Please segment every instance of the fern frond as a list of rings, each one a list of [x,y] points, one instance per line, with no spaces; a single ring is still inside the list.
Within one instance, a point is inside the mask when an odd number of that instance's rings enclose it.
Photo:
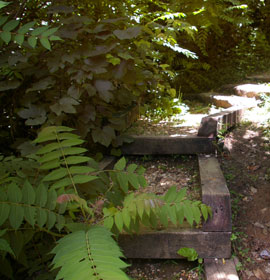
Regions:
[[[80,139],[78,135],[71,133],[74,129],[64,126],[52,126],[44,129],[40,132],[37,138],[34,142],[37,143],[47,143],[43,147],[36,152],[36,154],[41,156],[38,161],[41,165],[40,170],[51,170],[43,179],[44,182],[50,182],[52,189],[66,188],[72,186],[77,194],[76,184],[83,184],[97,179],[97,176],[91,175],[89,173],[96,171],[94,168],[82,165],[77,165],[79,164],[88,162],[91,158],[83,155],[88,150],[77,146],[82,144],[85,141]]]
[[[62,206],[62,209],[58,211],[56,205],[56,201],[57,195],[55,190],[49,190],[44,184],[40,184],[36,189],[26,180],[22,188],[20,188],[17,184],[13,182],[7,186],[7,190],[0,189],[0,226],[8,221],[11,228],[18,230],[25,221],[33,227],[37,225],[40,229],[44,227],[49,230],[56,226],[60,230],[61,230],[66,221],[63,215],[62,215],[65,210],[65,206]]]
[[[77,279],[84,280],[127,280],[129,279],[122,270],[128,266],[126,263],[121,260],[123,256],[117,244],[112,237],[112,235],[106,228],[98,226],[93,226],[87,231],[77,231],[66,236],[58,241],[57,245],[52,252],[55,256],[52,262],[53,268],[61,268],[55,280],[61,279],[66,280],[73,280]]]

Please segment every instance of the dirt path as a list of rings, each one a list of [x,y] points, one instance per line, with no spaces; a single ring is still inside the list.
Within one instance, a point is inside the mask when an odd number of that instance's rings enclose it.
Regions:
[[[233,234],[232,238],[233,252],[239,259],[239,277],[243,280],[253,280],[257,279],[264,280],[270,279],[270,142],[270,138],[265,136],[261,127],[257,124],[246,124],[233,130],[226,138],[225,145],[231,151],[219,159],[231,194],[231,198],[233,215]]]

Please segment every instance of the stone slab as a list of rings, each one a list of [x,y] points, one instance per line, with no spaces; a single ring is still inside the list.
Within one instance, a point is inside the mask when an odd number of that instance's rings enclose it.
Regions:
[[[227,187],[226,181],[220,168],[218,160],[214,157],[209,157],[199,156],[199,169],[201,185],[202,197],[202,202],[212,207],[213,217],[203,224],[203,231],[213,231],[217,232],[224,231],[231,231],[232,229],[231,210],[230,195],[229,191]]]
[[[217,260],[211,259],[204,259],[204,264],[205,276],[206,280],[239,280],[234,261],[231,259],[224,259],[226,260],[220,259],[215,259]]]
[[[212,138],[192,136],[156,136],[132,136],[133,142],[125,145],[121,147],[123,155],[147,155],[184,154],[199,154],[203,153],[210,154],[215,152],[215,147],[213,143],[214,139]]]
[[[249,98],[252,97],[258,98],[261,93],[270,93],[270,86],[261,84],[241,84],[243,85],[239,85],[234,88],[236,94],[240,96],[249,97]]]
[[[183,258],[176,252],[182,247],[188,247],[193,248],[197,251],[200,258],[230,258],[231,254],[231,242],[230,240],[231,232],[204,232],[198,229],[170,229],[172,230],[167,230],[143,233],[138,235],[130,235],[124,234],[119,236],[118,244],[123,249],[124,255],[128,258],[155,259],[178,259]]]

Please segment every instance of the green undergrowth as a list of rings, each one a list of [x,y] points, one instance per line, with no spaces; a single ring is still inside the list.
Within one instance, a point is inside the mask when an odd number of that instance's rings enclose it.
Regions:
[[[124,257],[115,239],[122,231],[131,234],[138,233],[141,226],[157,230],[161,226],[167,228],[171,223],[175,226],[187,223],[191,226],[196,226],[211,215],[211,208],[199,201],[187,200],[185,187],[178,192],[175,187],[171,187],[164,195],[158,196],[153,193],[136,193],[136,191],[147,186],[143,168],[135,164],[128,165],[125,158],[120,158],[111,170],[100,170],[97,162],[86,155],[87,149],[81,147],[84,141],[69,128],[62,126],[44,128],[34,142],[37,148],[36,153],[23,157],[2,157],[0,163],[1,167],[0,182],[0,232],[1,274],[10,279],[32,278],[37,279],[129,279],[124,270],[128,265],[121,259]]]

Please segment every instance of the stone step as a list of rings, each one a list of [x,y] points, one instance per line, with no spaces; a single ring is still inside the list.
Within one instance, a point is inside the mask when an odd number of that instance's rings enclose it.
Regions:
[[[234,87],[235,93],[236,95],[251,98],[259,98],[260,94],[262,93],[269,94],[270,92],[270,86],[263,84],[244,84]]]

